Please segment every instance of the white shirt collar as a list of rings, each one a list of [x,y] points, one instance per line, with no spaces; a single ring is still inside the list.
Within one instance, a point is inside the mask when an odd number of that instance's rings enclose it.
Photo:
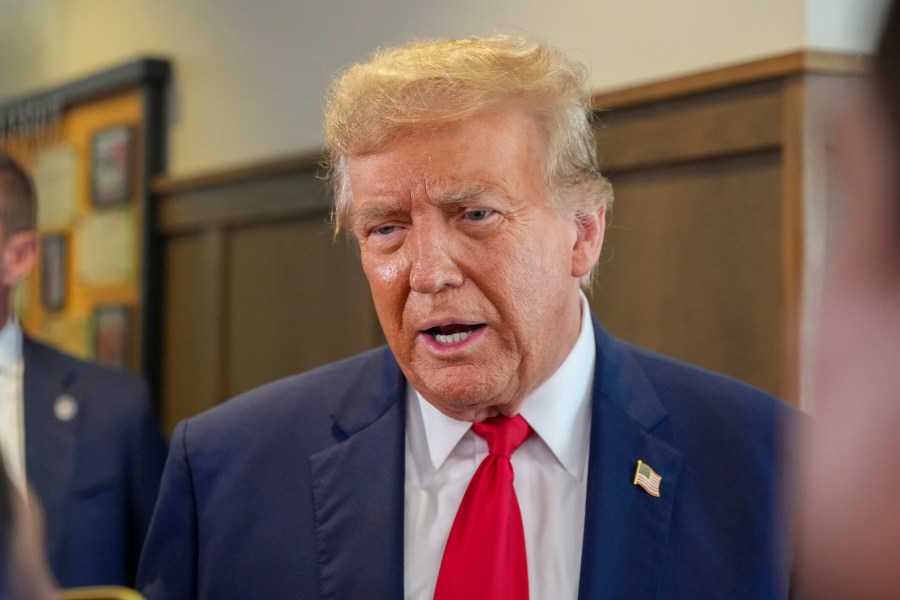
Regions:
[[[20,327],[18,321],[15,317],[10,317],[0,331],[0,369],[12,369],[17,365],[22,353],[22,336]]]
[[[585,475],[588,453],[590,426],[591,394],[596,356],[596,349],[590,310],[586,297],[581,293],[581,330],[573,348],[555,373],[526,398],[519,411],[571,476],[581,480]],[[413,452],[420,478],[430,480],[470,428],[471,423],[454,419],[442,413],[411,387],[407,385],[408,429],[411,447],[420,449],[427,448],[428,462],[424,452]]]

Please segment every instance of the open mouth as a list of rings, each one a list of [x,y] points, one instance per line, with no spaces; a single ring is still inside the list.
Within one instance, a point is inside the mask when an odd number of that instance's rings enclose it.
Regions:
[[[449,345],[462,342],[472,335],[475,331],[485,326],[484,324],[476,324],[472,325],[466,324],[448,324],[448,325],[433,327],[424,331],[431,336],[438,344],[445,345]]]

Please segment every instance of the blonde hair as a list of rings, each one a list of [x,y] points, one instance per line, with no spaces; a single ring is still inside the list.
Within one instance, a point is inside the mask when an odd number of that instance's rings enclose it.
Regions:
[[[450,122],[467,118],[483,110],[511,101],[522,102],[533,115],[547,138],[549,151],[546,179],[557,205],[577,218],[592,213],[601,206],[610,206],[613,198],[611,186],[598,170],[586,69],[579,63],[568,60],[559,50],[543,42],[519,37],[495,36],[458,40],[423,41],[375,53],[368,62],[353,65],[333,83],[326,113],[326,143],[328,151],[328,168],[334,194],[334,221],[336,234],[347,220],[352,204],[352,191],[348,182],[347,158],[369,154],[404,136],[430,131]]]

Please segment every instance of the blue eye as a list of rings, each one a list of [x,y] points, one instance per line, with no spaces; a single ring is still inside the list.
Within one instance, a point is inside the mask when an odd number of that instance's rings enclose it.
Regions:
[[[481,221],[489,216],[494,212],[490,209],[474,209],[472,210],[467,210],[465,214],[468,219],[474,221]]]
[[[379,235],[387,235],[391,233],[396,229],[396,225],[387,225],[383,226],[377,227],[372,231]]]

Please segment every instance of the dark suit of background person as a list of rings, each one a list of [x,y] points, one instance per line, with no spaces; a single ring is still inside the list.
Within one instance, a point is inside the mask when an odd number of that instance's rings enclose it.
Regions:
[[[153,411],[147,386],[139,377],[81,361],[22,335],[22,397],[26,476],[46,514],[46,549],[48,561],[61,588],[105,584],[132,585],[143,540],[153,508],[167,448]],[[8,156],[0,152],[0,201],[18,224],[0,224],[3,243],[2,286],[0,293],[0,322],[7,323],[11,288],[32,270],[36,249],[33,185],[25,172]]]
[[[24,371],[26,474],[45,512],[47,556],[54,574],[62,587],[105,584],[133,585],[137,562],[155,502],[166,450],[145,382],[133,375],[104,368],[74,358],[25,336],[23,349]],[[71,399],[77,406],[74,416],[60,415],[60,406]]]
[[[182,423],[176,428],[137,582],[149,600],[253,598],[404,598],[410,547],[406,508],[420,496],[408,495],[407,434],[416,427],[407,394],[412,387],[454,427],[499,413],[507,417],[527,410],[534,391],[568,362],[563,355],[594,356],[565,375],[569,381],[583,374],[590,426],[583,449],[587,464],[585,505],[579,575],[571,560],[554,566],[563,577],[539,579],[554,568],[547,562],[529,563],[529,576],[548,591],[555,585],[583,598],[642,600],[771,600],[787,598],[790,570],[780,508],[781,438],[794,413],[785,404],[742,384],[613,340],[590,315],[581,288],[599,256],[610,189],[596,171],[593,134],[584,113],[588,96],[578,70],[554,49],[540,43],[499,36],[494,38],[425,43],[390,51],[348,71],[335,87],[327,127],[335,177],[337,226],[346,225],[360,243],[361,260],[389,346],[262,387]],[[545,485],[532,491],[549,499],[534,514],[534,560],[554,560],[570,539],[542,542],[540,527],[558,516],[562,504]],[[557,114],[562,104],[577,149],[552,161],[542,115]],[[639,459],[663,476],[658,498],[633,483]],[[518,478],[558,463],[529,456]],[[530,423],[537,433],[522,445],[543,449],[538,410]],[[438,533],[437,518],[414,524]],[[336,129],[363,140],[344,144]],[[568,600],[546,591],[531,597]],[[386,116],[369,107],[380,100]],[[453,451],[474,447],[460,441]]]

